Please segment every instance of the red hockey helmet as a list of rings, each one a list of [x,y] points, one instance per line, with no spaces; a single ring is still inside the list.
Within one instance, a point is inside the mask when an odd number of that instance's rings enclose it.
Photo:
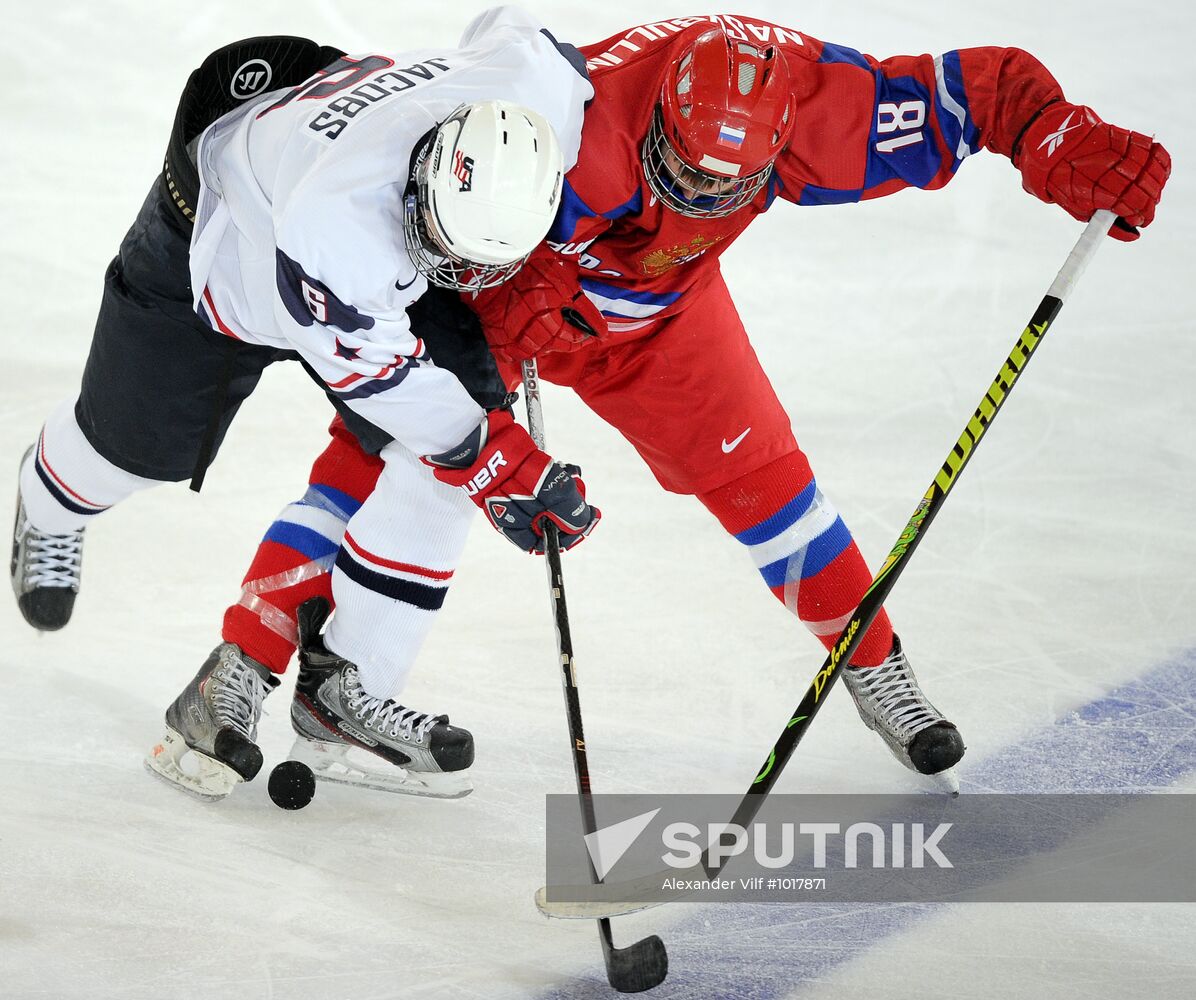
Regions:
[[[722,27],[713,27],[698,34],[668,70],[652,124],[642,150],[643,167],[651,190],[663,204],[685,216],[710,218],[727,216],[751,201],[767,181],[774,163],[792,132],[794,114],[788,67],[783,55],[773,46],[764,49],[730,38]]]

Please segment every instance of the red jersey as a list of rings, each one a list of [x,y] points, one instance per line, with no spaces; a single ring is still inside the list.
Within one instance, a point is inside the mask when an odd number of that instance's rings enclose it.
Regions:
[[[1020,129],[1041,106],[1062,94],[1058,84],[1038,61],[1022,50],[996,47],[961,49],[938,56],[896,56],[883,61],[750,16],[713,15],[652,22],[582,48],[596,95],[586,114],[578,163],[565,179],[561,207],[547,241],[556,251],[581,258],[581,286],[616,331],[629,330],[686,308],[687,295],[717,274],[719,256],[759,213],[766,211],[777,198],[805,206],[849,203],[890,194],[907,187],[934,189],[947,184],[965,157],[985,147],[1009,156]],[[772,177],[751,204],[724,218],[689,219],[658,204],[641,167],[641,150],[668,66],[678,57],[691,27],[706,23],[720,24],[733,38],[761,46],[776,45],[787,60],[796,101],[796,120],[791,142],[776,162]]]

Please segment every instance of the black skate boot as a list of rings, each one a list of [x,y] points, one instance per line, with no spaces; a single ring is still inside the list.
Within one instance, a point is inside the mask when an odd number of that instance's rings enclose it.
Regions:
[[[904,766],[921,774],[932,775],[949,791],[958,792],[958,780],[952,769],[962,757],[966,748],[956,726],[944,718],[923,693],[904,653],[899,639],[894,635],[893,647],[887,659],[877,667],[848,667],[844,674],[844,680],[866,725],[880,735],[893,754]]]
[[[318,779],[393,792],[443,798],[459,798],[473,790],[468,770],[474,759],[473,738],[467,730],[450,725],[448,716],[423,713],[390,700],[371,696],[361,686],[356,665],[326,649],[319,634],[329,611],[327,600],[317,598],[305,603],[299,610],[300,637],[300,671],[291,710],[291,721],[297,737],[290,756],[307,764]]]
[[[222,643],[212,652],[195,677],[166,711],[166,733],[145,758],[146,767],[155,775],[200,798],[210,800],[224,798],[239,782],[252,780],[260,770],[264,757],[255,742],[265,696],[279,684],[279,680],[268,668],[244,654],[236,644]]]
[[[69,622],[80,585],[83,529],[59,535],[40,532],[28,521],[19,486],[18,490],[10,567],[10,577],[20,610],[27,623],[41,631],[54,631],[62,628]],[[32,445],[22,459],[21,467],[33,451]]]

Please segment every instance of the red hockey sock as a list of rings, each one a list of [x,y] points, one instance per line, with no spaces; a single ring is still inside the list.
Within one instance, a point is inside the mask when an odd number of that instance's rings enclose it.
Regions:
[[[818,488],[807,460],[802,451],[796,451],[699,498],[727,530],[745,545],[774,596],[778,597],[829,650],[871,583],[871,574],[854,540],[838,513]],[[852,665],[877,666],[890,654],[894,635],[886,613],[882,609],[852,657]]]
[[[379,457],[365,454],[338,417],[331,426],[332,441],[313,464],[305,497],[285,508],[267,531],[244,578],[240,599],[224,612],[223,641],[236,643],[245,653],[278,673],[284,672],[296,648],[298,639],[296,611],[305,600],[321,595],[332,601],[330,575],[348,521],[373,489],[384,463]]]

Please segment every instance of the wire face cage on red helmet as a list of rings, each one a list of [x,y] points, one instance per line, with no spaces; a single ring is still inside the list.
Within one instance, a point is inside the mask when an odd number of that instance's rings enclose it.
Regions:
[[[667,207],[687,217],[712,218],[727,216],[750,202],[768,181],[774,162],[791,135],[794,114],[788,65],[776,47],[762,48],[730,38],[722,28],[711,28],[698,35],[668,70],[642,154],[643,167],[652,193]]]

